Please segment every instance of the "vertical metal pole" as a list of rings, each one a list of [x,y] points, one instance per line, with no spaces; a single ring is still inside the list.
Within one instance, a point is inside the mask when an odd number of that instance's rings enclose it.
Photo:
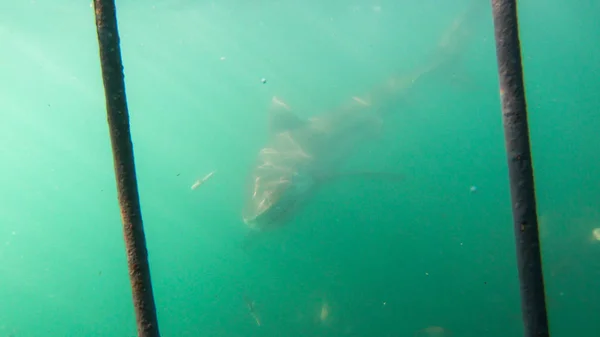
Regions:
[[[509,174],[515,237],[516,241],[518,270],[519,274],[525,337],[547,337],[549,333],[541,258],[533,173],[523,76],[517,15],[516,0],[492,0],[493,13],[503,119]]]
[[[120,45],[116,15],[116,6],[114,0],[94,0],[94,5],[100,56],[105,93],[108,121],[113,154],[115,173],[117,183],[118,199],[121,211],[128,264],[139,337],[160,337],[151,280],[137,184],[133,148],[131,138]]]

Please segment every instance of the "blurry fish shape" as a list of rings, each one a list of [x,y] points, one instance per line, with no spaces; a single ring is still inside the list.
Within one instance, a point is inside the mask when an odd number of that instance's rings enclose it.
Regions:
[[[420,330],[416,332],[415,331],[414,337],[448,337],[452,336],[452,332],[442,327],[438,326],[430,326],[428,327]]]
[[[251,316],[252,316],[256,323],[260,328],[261,324],[262,326],[261,321],[257,314],[255,310],[255,301],[248,298],[245,295],[244,300],[245,301],[249,312]]]
[[[323,302],[320,309],[319,315],[319,319],[321,322],[325,322],[329,317],[330,311],[330,307],[328,303],[327,302]]]
[[[212,177],[216,170],[211,172],[202,178],[198,180],[191,186],[191,190],[194,190],[201,186],[202,184]]]

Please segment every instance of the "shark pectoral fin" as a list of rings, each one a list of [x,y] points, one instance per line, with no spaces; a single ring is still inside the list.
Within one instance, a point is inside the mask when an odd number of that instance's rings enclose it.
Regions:
[[[290,107],[284,102],[280,99],[276,97],[273,97],[269,110],[268,114],[269,132],[272,134],[279,133],[288,130],[294,129],[299,127],[305,125],[306,121],[302,120],[292,112]]]
[[[328,181],[341,178],[356,178],[376,180],[386,180],[393,181],[397,182],[406,180],[404,174],[390,172],[368,171],[349,171],[347,172],[337,172],[333,173],[321,174],[317,175],[318,179],[322,181]]]

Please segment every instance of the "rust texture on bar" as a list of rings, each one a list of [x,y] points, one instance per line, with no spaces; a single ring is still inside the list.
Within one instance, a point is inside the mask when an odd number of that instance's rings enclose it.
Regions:
[[[525,94],[518,25],[516,0],[492,0],[496,46],[506,150],[507,151],[512,207],[517,254],[517,261],[520,283],[524,331],[526,337],[544,337],[549,336],[545,294],[541,260],[541,254],[534,185],[534,180]]]
[[[116,6],[114,0],[94,0],[94,6],[101,64],[105,93],[108,122],[112,147],[118,196],[121,213],[128,265],[137,325],[138,337],[160,337],[150,275],[149,263],[139,199],[130,129],[123,70],[116,14]]]

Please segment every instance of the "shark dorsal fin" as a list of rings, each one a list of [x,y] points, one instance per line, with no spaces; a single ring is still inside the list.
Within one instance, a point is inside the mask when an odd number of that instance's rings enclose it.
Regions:
[[[287,104],[280,100],[276,97],[273,97],[269,112],[268,120],[269,124],[269,132],[273,134],[297,128],[301,126],[305,125],[306,121],[303,120],[293,113]]]

